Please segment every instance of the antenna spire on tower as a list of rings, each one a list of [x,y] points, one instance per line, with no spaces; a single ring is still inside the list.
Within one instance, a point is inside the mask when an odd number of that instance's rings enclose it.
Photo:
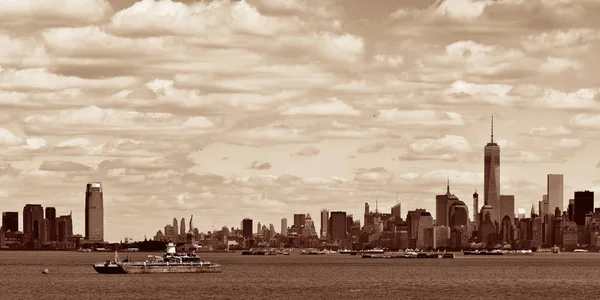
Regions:
[[[450,192],[449,181],[449,177],[447,177],[447,193],[449,196]]]
[[[378,196],[376,196],[376,211],[374,212],[378,213]]]
[[[491,116],[491,142],[493,145],[494,141],[494,133],[493,128],[494,130],[493,124],[494,126],[494,122],[493,113]]]

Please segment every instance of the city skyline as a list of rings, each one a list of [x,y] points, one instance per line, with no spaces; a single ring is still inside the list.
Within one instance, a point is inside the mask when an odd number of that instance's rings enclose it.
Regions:
[[[3,29],[0,33],[0,211],[22,212],[24,204],[37,204],[73,214],[73,232],[85,234],[85,183],[103,182],[104,239],[111,242],[150,235],[173,218],[194,216],[194,225],[202,231],[237,225],[246,217],[279,229],[282,217],[291,222],[295,213],[311,214],[318,233],[321,209],[362,216],[365,201],[386,211],[400,201],[402,214],[420,207],[435,213],[436,195],[444,194],[448,178],[451,190],[472,211],[472,192],[479,191],[479,208],[484,204],[484,147],[490,140],[490,116],[494,114],[494,140],[500,147],[500,194],[514,195],[515,209],[536,207],[547,192],[547,174],[564,174],[563,209],[576,191],[600,191],[598,159],[600,120],[598,62],[593,56],[600,46],[599,4],[590,2],[506,1],[495,2],[411,0],[375,4],[352,0],[293,1],[260,0],[189,3],[166,1],[121,1],[81,0],[82,4],[63,11],[60,1],[39,1],[37,11],[15,2],[0,0]],[[512,22],[527,15],[529,22]]]

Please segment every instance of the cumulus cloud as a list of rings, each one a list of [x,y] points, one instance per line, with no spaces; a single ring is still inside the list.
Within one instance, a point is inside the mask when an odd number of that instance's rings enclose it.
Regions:
[[[42,26],[49,26],[56,27],[88,24],[101,22],[112,14],[113,10],[110,4],[104,0],[61,0],[57,1],[51,0],[43,0],[34,2],[26,1],[2,0],[0,4],[2,15],[1,23],[9,26],[30,27],[33,25]],[[70,7],[65,11],[64,7]]]
[[[457,160],[457,155],[469,153],[473,150],[470,144],[466,138],[462,136],[451,135],[447,135],[438,139],[424,139],[413,142],[409,145],[406,153],[400,157],[400,159],[411,160],[427,159],[446,160]]]
[[[271,168],[271,164],[269,162],[265,162],[253,161],[251,165],[250,166],[251,169],[262,170],[267,170]]]
[[[379,142],[376,143],[367,145],[361,147],[357,149],[357,152],[362,153],[371,153],[378,152],[387,146],[383,143]]]
[[[43,171],[62,172],[67,172],[88,171],[92,170],[92,168],[83,164],[70,161],[45,161],[40,165],[39,170]]]
[[[314,147],[308,146],[298,150],[293,153],[292,152],[292,156],[315,156],[319,154],[320,152],[320,150]]]
[[[377,121],[393,125],[412,125],[435,126],[458,126],[466,124],[466,122],[460,114],[455,112],[441,112],[430,110],[407,110],[391,109],[389,110],[383,110],[379,111],[379,116],[377,117]]]
[[[22,144],[23,144],[23,139],[13,134],[12,132],[5,128],[0,128],[0,145],[7,146],[18,146]]]
[[[564,136],[568,135],[572,133],[572,130],[563,126],[559,126],[559,127],[550,128],[544,127],[538,127],[530,129],[527,133],[527,135],[536,136],[552,137],[557,136]]]
[[[135,111],[126,111],[111,109],[103,109],[96,106],[88,106],[88,107],[76,110],[64,110],[54,114],[36,115],[29,115],[24,119],[25,130],[32,133],[48,133],[66,135],[95,132],[96,133],[126,133],[130,132],[152,134],[152,135],[171,134],[174,130],[185,129],[187,134],[202,134],[213,128],[215,124],[207,118],[202,116],[184,117],[176,116],[169,113],[143,113]]]
[[[304,106],[295,107],[291,107],[285,110],[282,114],[291,116],[296,115],[303,116],[356,116],[360,115],[360,111],[347,104],[340,100],[334,98],[327,102],[311,104]]]

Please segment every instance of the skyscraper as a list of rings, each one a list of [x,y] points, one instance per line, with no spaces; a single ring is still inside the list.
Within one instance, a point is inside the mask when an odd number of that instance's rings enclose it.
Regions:
[[[72,222],[72,216],[70,215],[66,215],[64,216],[60,216],[57,220],[58,241],[61,242],[65,242],[73,235]]]
[[[327,237],[328,228],[329,212],[327,209],[323,209],[321,210],[320,223],[321,221],[320,237],[323,238]]]
[[[585,214],[593,212],[594,208],[594,191],[576,191],[574,194],[574,219],[575,223],[579,226],[585,226]]]
[[[501,195],[500,198],[500,222],[506,217],[508,217],[509,222],[512,223],[514,219],[515,215],[515,199],[514,195]]]
[[[171,234],[175,240],[178,235],[178,232],[179,226],[178,222],[176,218],[173,218],[172,230]]]
[[[87,183],[86,189],[85,208],[85,239],[89,241],[100,242],[104,242],[104,221],[103,198],[102,184],[98,182]]]
[[[332,240],[345,240],[347,232],[347,228],[346,212],[335,211],[330,213],[329,235]]]
[[[39,204],[26,204],[23,210],[23,228],[24,240],[27,241],[40,240],[40,230],[43,225],[41,224],[44,218],[44,212],[43,207]]]
[[[283,236],[287,236],[287,227],[288,229],[287,222],[287,218],[282,218],[281,221],[281,235]]]
[[[391,208],[391,213],[392,217],[400,219],[401,217],[401,203],[398,203]]]
[[[3,212],[2,215],[2,226],[5,232],[17,232],[18,230],[18,212]]]
[[[447,185],[447,189],[446,194],[440,195],[436,195],[436,222],[438,226],[450,226],[450,209],[454,203],[459,202],[459,198],[450,192],[449,179]]]
[[[48,225],[47,229],[48,233],[48,237],[47,235],[49,241],[57,241],[58,239],[57,233],[58,233],[57,225],[56,220],[56,208],[54,207],[46,207],[45,210],[45,217],[47,221],[48,219]]]
[[[248,218],[244,218],[242,222],[242,227],[243,237],[246,238],[252,238],[253,232],[253,220]]]
[[[498,144],[494,142],[493,125],[493,115],[491,121],[491,141],[484,148],[484,205],[490,205],[493,209],[493,214],[491,217],[492,222],[500,222],[500,148]]]
[[[559,208],[562,213],[564,205],[564,195],[563,188],[564,190],[563,175],[561,174],[547,174],[547,184],[548,206],[548,210],[550,213],[554,213],[555,209]]]
[[[475,191],[473,195],[473,218],[472,222],[475,222],[477,229],[479,226],[479,220],[478,216],[479,208],[479,201],[478,196],[479,196],[476,190]]]
[[[182,235],[184,235],[186,232],[185,218],[182,218],[180,224],[180,232],[178,232]]]

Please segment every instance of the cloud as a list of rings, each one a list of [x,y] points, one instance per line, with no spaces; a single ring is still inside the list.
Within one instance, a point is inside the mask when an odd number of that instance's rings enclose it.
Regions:
[[[251,165],[250,166],[251,169],[262,170],[267,170],[271,168],[271,164],[269,162],[265,162],[253,161]]]
[[[361,147],[357,149],[357,152],[362,153],[373,153],[378,152],[387,146],[383,143],[379,142],[376,143],[367,145]]]
[[[384,123],[396,125],[412,125],[435,126],[458,126],[466,124],[466,122],[461,115],[455,112],[441,112],[430,110],[405,110],[392,109],[388,110],[383,110],[379,111],[379,116],[377,117],[377,121]]]
[[[138,134],[143,133],[155,135],[172,135],[172,131],[176,129],[186,129],[185,135],[201,135],[212,129],[215,125],[212,121],[207,118],[202,116],[184,117],[176,116],[169,113],[144,113],[133,111],[126,111],[111,109],[103,109],[96,106],[89,106],[84,108],[75,110],[64,110],[54,114],[34,115],[27,116],[24,121],[25,130],[31,133],[48,133],[64,135],[69,135],[94,132],[97,133],[105,133]]]
[[[367,169],[363,168],[355,170],[355,174],[354,180],[360,182],[385,182],[391,179],[394,176],[385,169],[381,167],[373,168]]]
[[[416,141],[410,144],[405,154],[398,159],[409,160],[421,160],[425,159],[442,160],[456,160],[458,154],[466,154],[472,152],[472,148],[468,140],[464,136],[448,135],[438,139],[424,139]]]
[[[472,104],[483,103],[487,104],[502,105],[514,104],[515,99],[509,96],[509,92],[514,88],[510,85],[502,84],[485,84],[487,85],[470,83],[462,81],[456,81],[447,89],[445,91],[446,100],[453,103],[468,102]]]
[[[569,127],[579,129],[586,129],[591,130],[596,129],[600,129],[600,114],[581,113],[574,116],[570,119],[568,123]]]
[[[18,146],[23,144],[23,139],[15,135],[7,129],[5,128],[0,128],[0,145],[5,146]]]
[[[315,116],[356,116],[360,115],[360,111],[347,104],[340,100],[334,98],[327,102],[321,103],[310,104],[306,106],[295,107],[291,107],[282,112],[283,115],[294,116],[294,115]]]
[[[141,0],[130,7],[120,11],[113,15],[110,25],[110,30],[121,35],[134,36],[187,35],[215,35],[224,33],[231,34],[237,33],[242,34],[252,34],[270,36],[296,30],[299,25],[299,19],[295,22],[286,22],[274,17],[264,16],[254,7],[243,1],[198,2],[189,4],[167,0],[156,1],[152,0]]]
[[[314,147],[308,146],[306,147],[305,147],[292,153],[292,156],[315,156],[319,154],[320,152],[320,150]]]
[[[581,146],[582,144],[581,140],[576,138],[563,138],[554,144],[558,147],[565,148],[577,148]]]
[[[571,134],[573,130],[563,127],[565,126],[560,126],[558,127],[551,128],[543,127],[538,127],[530,129],[526,134],[526,135],[535,136],[550,137],[561,136],[566,136]]]
[[[126,88],[136,83],[136,79],[132,77],[120,77],[105,79],[83,79],[78,77],[57,75],[49,72],[45,68],[26,69],[20,70],[12,69],[8,69],[0,67],[0,89],[14,90],[19,91],[36,90],[55,91],[76,88],[88,88],[92,89],[109,88]]]
[[[104,0],[60,0],[56,1],[52,0],[41,0],[34,3],[26,1],[2,0],[0,4],[2,8],[2,19],[0,22],[6,26],[29,27],[34,24],[38,26],[51,27],[70,26],[80,24],[87,24],[100,22],[111,15],[113,11],[111,5]],[[63,9],[68,6],[70,9]]]
[[[39,170],[43,171],[60,172],[69,172],[88,171],[92,170],[92,168],[83,164],[78,163],[69,161],[45,161],[40,165]]]
[[[268,125],[250,128],[249,129],[241,128],[236,131],[229,133],[223,137],[224,142],[234,144],[256,146],[260,146],[276,144],[297,143],[303,143],[313,141],[313,137],[307,135],[307,128],[303,127],[287,125],[278,123]]]

